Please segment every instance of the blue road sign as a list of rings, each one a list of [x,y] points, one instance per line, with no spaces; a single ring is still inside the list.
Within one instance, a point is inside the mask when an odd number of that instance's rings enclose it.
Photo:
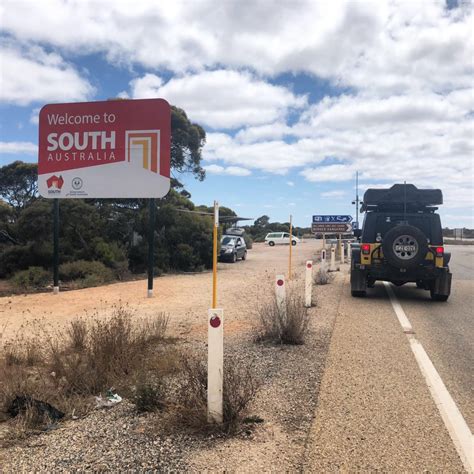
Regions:
[[[359,227],[359,223],[357,221],[353,221],[355,222],[352,222],[352,228],[353,230],[357,230]]]
[[[346,215],[313,215],[313,223],[349,223],[353,220],[352,216]]]

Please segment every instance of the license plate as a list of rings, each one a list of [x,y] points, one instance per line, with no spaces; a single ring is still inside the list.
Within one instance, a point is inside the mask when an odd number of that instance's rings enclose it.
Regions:
[[[398,252],[415,252],[416,250],[416,246],[412,245],[396,245],[395,250]]]

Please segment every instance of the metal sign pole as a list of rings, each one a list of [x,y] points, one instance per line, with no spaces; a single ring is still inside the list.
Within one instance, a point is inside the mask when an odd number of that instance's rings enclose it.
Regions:
[[[288,280],[291,280],[292,274],[292,249],[293,245],[292,238],[292,215],[290,215],[290,227],[289,232],[290,236],[290,240],[289,245],[290,243],[289,254],[289,273]]]
[[[153,270],[154,262],[154,244],[155,210],[155,199],[151,198],[149,201],[149,225],[148,248],[148,288],[147,295],[150,299],[153,295],[153,278],[154,274]]]
[[[54,225],[53,230],[53,294],[59,294],[59,199],[55,198],[53,206],[53,221]]]

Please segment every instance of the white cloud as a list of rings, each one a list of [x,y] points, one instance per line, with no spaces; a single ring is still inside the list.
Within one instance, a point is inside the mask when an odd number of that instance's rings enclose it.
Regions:
[[[97,1],[63,2],[59,0],[46,0],[41,2],[9,1],[4,8],[1,25],[6,32],[22,40],[39,42],[83,54],[94,52],[104,53],[111,63],[137,63],[147,68],[165,68],[176,72],[193,71],[225,65],[235,69],[252,68],[262,74],[272,75],[290,71],[304,71],[359,89],[383,91],[389,94],[427,87],[439,91],[449,88],[471,87],[473,42],[468,39],[472,30],[472,4],[461,1],[459,7],[447,11],[444,1],[430,2],[383,1],[377,0],[358,2],[343,0],[336,2],[318,2],[311,0],[300,0],[296,2],[247,2],[244,9],[239,1],[222,1],[217,9],[214,0],[161,2],[145,0],[131,8],[128,2]],[[71,27],[71,17],[77,27]]]
[[[0,141],[0,154],[37,154],[38,148],[36,144],[29,142],[10,142]]]
[[[29,122],[34,125],[38,125],[39,123],[39,116],[40,108],[33,108],[31,112]]]
[[[214,164],[210,164],[212,165],[203,166],[207,173],[220,175],[241,176],[248,176],[251,174],[250,170],[240,167],[234,166],[224,167]]]
[[[74,67],[64,62],[62,58],[55,53],[47,53],[44,49],[37,47],[22,48],[15,46],[10,42],[2,41],[0,45],[0,55],[2,59],[2,70],[0,76],[0,101],[20,105],[27,105],[33,102],[53,102],[83,100],[90,96],[94,90],[87,80],[81,77]]]
[[[295,183],[292,181],[287,181],[287,185],[291,187],[294,187]]]
[[[338,199],[342,198],[342,197],[346,196],[346,192],[343,190],[332,190],[334,191],[323,192],[320,194],[322,198],[329,199],[333,198]]]
[[[215,71],[206,71],[196,74],[172,78],[166,83],[159,77],[153,74],[147,74],[131,81],[131,97],[136,98],[143,98],[162,97],[172,104],[185,109],[190,118],[201,124],[220,129],[237,128],[246,125],[257,125],[266,123],[285,117],[290,108],[300,108],[306,105],[306,97],[294,95],[291,91],[283,87],[272,85],[247,72],[240,72],[229,70],[217,70]]]

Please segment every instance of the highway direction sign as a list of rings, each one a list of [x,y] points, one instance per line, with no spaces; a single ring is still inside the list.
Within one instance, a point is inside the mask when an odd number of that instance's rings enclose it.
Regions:
[[[349,215],[313,215],[313,219],[312,222],[315,223],[347,223],[351,222],[353,218]]]
[[[336,234],[343,233],[349,233],[353,231],[351,223],[312,223],[312,232],[317,234],[324,233],[332,233]]]

